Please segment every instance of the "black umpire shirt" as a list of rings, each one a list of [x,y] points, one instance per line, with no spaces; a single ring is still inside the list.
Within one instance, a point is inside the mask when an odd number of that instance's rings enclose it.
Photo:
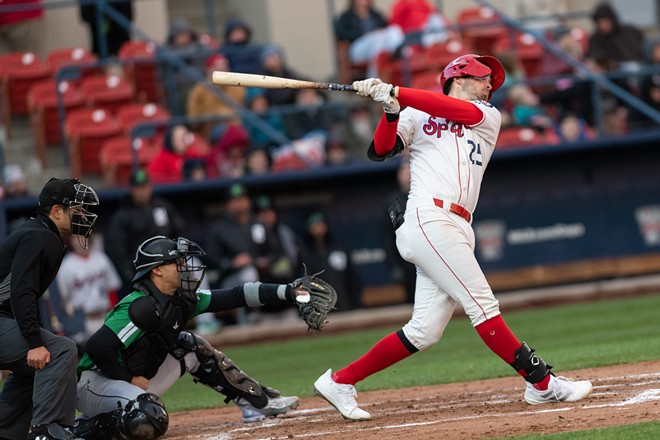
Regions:
[[[55,224],[47,216],[39,214],[37,218],[31,218],[11,233],[0,245],[0,316],[14,318],[17,322],[21,332],[31,350],[44,345],[40,332],[41,323],[39,313],[38,301],[53,281],[59,269],[64,255],[64,243]]]

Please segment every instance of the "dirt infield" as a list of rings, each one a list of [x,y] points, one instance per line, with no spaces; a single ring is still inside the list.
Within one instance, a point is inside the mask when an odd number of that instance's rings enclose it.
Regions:
[[[523,401],[524,382],[518,377],[513,377],[471,382],[360,393],[359,398],[362,407],[373,415],[372,421],[354,422],[343,419],[329,404],[317,397],[302,399],[300,407],[286,415],[252,424],[243,424],[236,407],[224,407],[219,409],[176,413],[172,415],[168,434],[163,438],[174,440],[202,439],[210,440],[249,439],[293,439],[297,438],[362,440],[367,439],[413,438],[474,439],[573,431],[630,424],[660,419],[660,361],[640,363],[582,370],[562,373],[575,379],[591,379],[595,388],[591,396],[581,402],[530,406]]]

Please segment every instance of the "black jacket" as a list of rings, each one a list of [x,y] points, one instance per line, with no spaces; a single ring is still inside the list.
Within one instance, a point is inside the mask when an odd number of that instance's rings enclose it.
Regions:
[[[0,316],[14,318],[17,322],[21,332],[31,350],[44,345],[40,332],[40,319],[38,301],[53,281],[60,267],[64,254],[64,243],[55,224],[46,216],[40,215],[36,218],[31,218],[11,233],[0,245]]]
[[[122,291],[124,295],[128,293],[132,284],[131,280],[135,271],[133,260],[139,245],[147,239],[158,235],[162,235],[168,238],[175,238],[184,234],[185,222],[168,201],[155,197],[149,206],[141,207],[134,205],[130,200],[116,212],[112,218],[105,237],[105,248],[108,255],[114,264],[124,284]]]

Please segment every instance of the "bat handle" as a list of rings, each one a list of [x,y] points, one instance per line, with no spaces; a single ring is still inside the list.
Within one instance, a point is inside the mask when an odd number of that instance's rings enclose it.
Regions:
[[[331,83],[327,85],[329,90],[338,91],[355,91],[355,90],[352,85],[342,84]]]

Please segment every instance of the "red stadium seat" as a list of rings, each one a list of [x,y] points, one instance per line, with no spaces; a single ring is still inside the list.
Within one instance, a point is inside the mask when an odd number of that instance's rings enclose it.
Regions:
[[[498,15],[490,7],[483,6],[465,8],[459,11],[456,21],[459,26],[462,37],[468,44],[475,49],[476,53],[483,54],[491,53],[493,43],[507,34],[508,30]]]
[[[440,75],[439,71],[429,71],[425,72],[421,72],[414,75],[412,79],[411,87],[416,89],[427,90],[431,91],[442,92],[440,84]]]
[[[413,75],[419,72],[427,71],[429,67],[426,55],[424,50],[421,46],[415,45],[404,47],[399,58],[392,57],[394,56],[386,52],[381,52],[377,58],[377,65],[378,73],[383,81],[397,85],[408,86],[407,80],[411,80]]]
[[[448,64],[456,58],[466,53],[471,53],[473,50],[463,41],[451,40],[449,41],[435,44],[427,48],[425,53],[427,58],[427,63],[431,69],[438,73]]]
[[[54,79],[47,79],[34,84],[30,89],[27,99],[31,126],[34,134],[37,154],[43,166],[47,167],[47,144],[60,144],[62,139],[61,133],[62,127],[59,119],[58,98],[58,88],[65,112],[84,106],[85,102],[82,92],[72,83],[63,80],[58,87]]]
[[[541,63],[545,54],[545,50],[538,40],[532,34],[526,33],[517,33],[514,35],[508,35],[496,41],[493,46],[493,54],[499,54],[508,51],[514,51],[520,60],[526,73],[529,77],[533,77],[539,74]]]
[[[133,86],[125,79],[117,75],[93,75],[82,78],[80,86],[89,107],[103,109],[115,115],[119,108],[133,101],[135,94]]]
[[[117,119],[102,109],[96,109],[82,108],[69,113],[66,118],[65,131],[69,144],[69,154],[71,170],[74,176],[80,176],[84,173],[95,174],[101,174],[100,151],[104,141],[121,133],[122,129]]]
[[[51,71],[47,64],[38,58],[35,54],[28,52],[23,52],[19,53],[11,53],[0,56],[0,84],[2,96],[0,103],[2,110],[2,121],[9,135],[9,131],[11,127],[10,121],[12,115],[24,115],[28,113],[27,101],[26,97],[31,86],[36,82],[46,79],[51,75]]]
[[[99,69],[94,65],[97,60],[97,56],[86,49],[79,47],[74,48],[68,48],[56,50],[49,53],[47,57],[47,63],[54,75],[56,76],[59,71],[65,67],[86,65],[87,67],[81,67],[80,77],[99,73]]]
[[[157,75],[156,60],[156,44],[145,41],[128,41],[122,45],[119,51],[118,56],[124,66],[124,70],[128,81],[132,83],[136,91],[137,100],[141,102],[161,102],[163,93],[160,87]]]
[[[522,147],[540,145],[549,145],[558,144],[559,140],[555,133],[550,129],[540,130],[528,127],[511,127],[502,129],[500,132],[496,145],[498,149],[508,149],[518,147]]]
[[[117,112],[117,117],[127,135],[130,135],[134,126],[141,123],[154,122],[163,122],[168,121],[171,115],[165,107],[152,103],[132,103],[120,107]],[[164,131],[165,126],[160,130],[156,130],[160,132]]]
[[[108,186],[127,185],[133,169],[133,150],[137,161],[137,165],[141,167],[145,167],[157,152],[154,139],[144,138],[137,138],[132,141],[129,135],[122,134],[108,139],[103,142],[100,153],[100,160],[104,181]]]

